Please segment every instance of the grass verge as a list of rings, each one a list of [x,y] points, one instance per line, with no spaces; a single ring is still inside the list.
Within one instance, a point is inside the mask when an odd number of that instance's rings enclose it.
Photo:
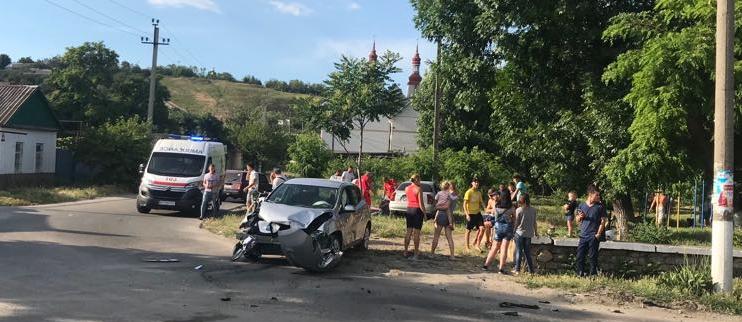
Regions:
[[[660,278],[655,276],[649,276],[637,279],[630,279],[607,276],[601,276],[590,278],[584,278],[578,277],[573,274],[547,274],[543,275],[523,275],[516,280],[530,288],[539,288],[543,287],[557,289],[561,289],[574,292],[599,294],[595,296],[607,295],[614,299],[621,301],[635,301],[648,300],[663,306],[684,307],[694,309],[704,309],[717,312],[742,315],[742,278],[735,278],[734,283],[734,292],[729,295],[706,293],[699,295],[692,295],[676,287],[669,287],[660,283]]]
[[[224,236],[230,238],[235,238],[236,234],[239,230],[239,226],[241,222],[244,217],[244,212],[236,213],[238,212],[232,212],[216,218],[209,218],[205,219],[202,223],[202,227],[213,233]]]
[[[93,199],[127,192],[125,188],[113,185],[105,185],[101,186],[79,187],[57,187],[51,188],[43,187],[21,188],[14,188],[6,190],[0,190],[0,206],[23,206],[67,202]]]

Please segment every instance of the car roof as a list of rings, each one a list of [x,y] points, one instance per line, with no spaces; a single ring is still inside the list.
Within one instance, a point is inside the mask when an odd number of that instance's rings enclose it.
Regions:
[[[293,179],[290,179],[283,184],[291,184],[306,185],[323,187],[338,188],[345,186],[352,185],[346,182],[336,181],[326,179],[310,178],[297,178]]]
[[[421,184],[426,185],[428,185],[435,186],[434,182],[430,181],[421,181]],[[412,182],[410,181],[404,181],[398,185],[398,187],[404,184],[409,184]]]

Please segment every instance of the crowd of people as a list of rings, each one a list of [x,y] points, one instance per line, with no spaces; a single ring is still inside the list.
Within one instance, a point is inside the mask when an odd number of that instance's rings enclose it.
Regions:
[[[502,274],[518,274],[523,266],[530,273],[535,273],[535,268],[531,252],[531,241],[538,236],[537,209],[532,206],[528,188],[520,175],[514,174],[512,181],[487,190],[486,201],[480,189],[480,181],[476,178],[471,179],[471,185],[464,193],[462,206],[465,217],[465,249],[469,252],[473,250],[484,254],[483,246],[489,249],[482,268],[488,271],[497,260],[496,271]],[[434,209],[430,210],[424,201],[424,192],[419,175],[414,175],[409,179],[410,184],[405,187],[404,194],[407,205],[406,218],[406,230],[403,256],[417,261],[420,253],[420,233],[425,222],[429,220],[434,227],[432,239],[431,253],[435,254],[441,234],[445,235],[448,245],[450,260],[456,259],[453,235],[455,227],[454,211],[458,208],[459,196],[453,181],[443,181],[434,198]],[[593,275],[597,273],[599,243],[605,231],[607,212],[600,198],[600,192],[596,186],[590,185],[587,190],[587,197],[584,203],[578,203],[576,191],[570,191],[563,207],[568,236],[574,237],[574,221],[578,221],[580,231],[576,257],[576,273],[581,276]],[[367,171],[359,178],[355,178],[353,166],[344,171],[339,170],[329,179],[355,183],[361,190],[367,205],[371,205],[371,195],[373,191],[373,175]],[[394,200],[398,184],[395,179],[383,177],[384,194],[379,205],[383,212],[388,212],[389,202]],[[515,244],[514,263],[512,271],[507,271],[508,252],[511,242]],[[589,268],[585,268],[585,259],[589,259]]]
[[[488,250],[482,268],[488,270],[497,261],[497,272],[503,274],[518,274],[523,264],[529,273],[535,273],[535,268],[531,252],[531,241],[538,236],[537,209],[532,206],[528,188],[520,175],[514,174],[511,182],[488,189],[486,202],[480,190],[480,182],[476,177],[471,180],[471,186],[464,192],[462,207],[466,222],[465,241],[465,251],[475,250],[483,254],[482,242]],[[443,181],[434,197],[433,209],[428,212],[420,176],[416,174],[409,178],[410,183],[404,189],[404,196],[407,204],[406,219],[406,230],[403,256],[417,261],[420,253],[420,233],[427,219],[434,225],[431,253],[435,254],[442,232],[447,240],[450,260],[456,259],[453,235],[455,224],[454,212],[460,199],[454,181]],[[576,191],[570,191],[563,207],[568,236],[574,236],[574,221],[578,221],[580,230],[575,269],[578,276],[597,275],[599,244],[605,233],[607,218],[607,212],[598,189],[594,184],[587,188],[587,197],[584,203],[578,203]],[[359,187],[366,205],[370,207],[374,190],[373,174],[367,171],[357,178],[353,167],[349,166],[345,171],[337,170],[329,179],[351,183]],[[214,201],[211,188],[215,186],[217,178],[212,165],[203,180],[204,194],[201,212],[203,218],[209,202]],[[383,177],[384,194],[379,208],[388,212],[389,202],[395,200],[398,184],[393,178]],[[258,188],[258,175],[252,163],[247,163],[244,190],[248,196],[252,196]],[[270,182],[274,189],[287,180],[280,169],[274,169],[270,176]],[[513,270],[508,272],[505,267],[511,242],[515,245]],[[247,197],[246,202],[247,209],[253,208],[253,198]],[[589,263],[589,268],[584,267],[586,258]],[[662,200],[657,200],[658,207],[662,204]]]

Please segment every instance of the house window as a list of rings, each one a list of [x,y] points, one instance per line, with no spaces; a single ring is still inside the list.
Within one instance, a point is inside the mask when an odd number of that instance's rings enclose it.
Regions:
[[[36,144],[35,167],[35,171],[36,173],[40,173],[42,172],[43,162],[43,156],[44,144],[42,143],[38,143]]]
[[[15,148],[15,152],[14,169],[15,173],[20,173],[22,169],[23,149],[23,142],[16,142]]]

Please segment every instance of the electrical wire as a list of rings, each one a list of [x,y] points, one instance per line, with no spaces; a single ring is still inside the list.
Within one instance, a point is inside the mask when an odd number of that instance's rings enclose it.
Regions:
[[[175,47],[174,48],[171,42],[171,48],[175,54],[182,57],[184,61],[189,60],[193,61],[199,66],[205,66],[187,47],[183,46],[183,42],[179,41],[179,37],[173,31],[163,25],[162,28],[170,34],[176,45],[180,43],[181,47],[190,58],[191,59],[186,59],[185,55],[181,55]],[[123,4],[116,0],[107,0],[110,2],[131,12],[137,15],[147,18],[151,18],[150,16],[140,11]]]
[[[142,34],[146,34],[148,33],[119,20],[96,9],[86,4],[85,4],[78,0],[73,0],[73,1],[86,8],[117,23],[132,30],[137,31]]]
[[[44,0],[48,3],[54,6],[73,14],[90,21],[103,26],[119,31],[128,33],[137,37],[141,37],[141,35],[136,34],[128,30],[121,29],[106,23],[100,21],[75,11],[50,0]]]

